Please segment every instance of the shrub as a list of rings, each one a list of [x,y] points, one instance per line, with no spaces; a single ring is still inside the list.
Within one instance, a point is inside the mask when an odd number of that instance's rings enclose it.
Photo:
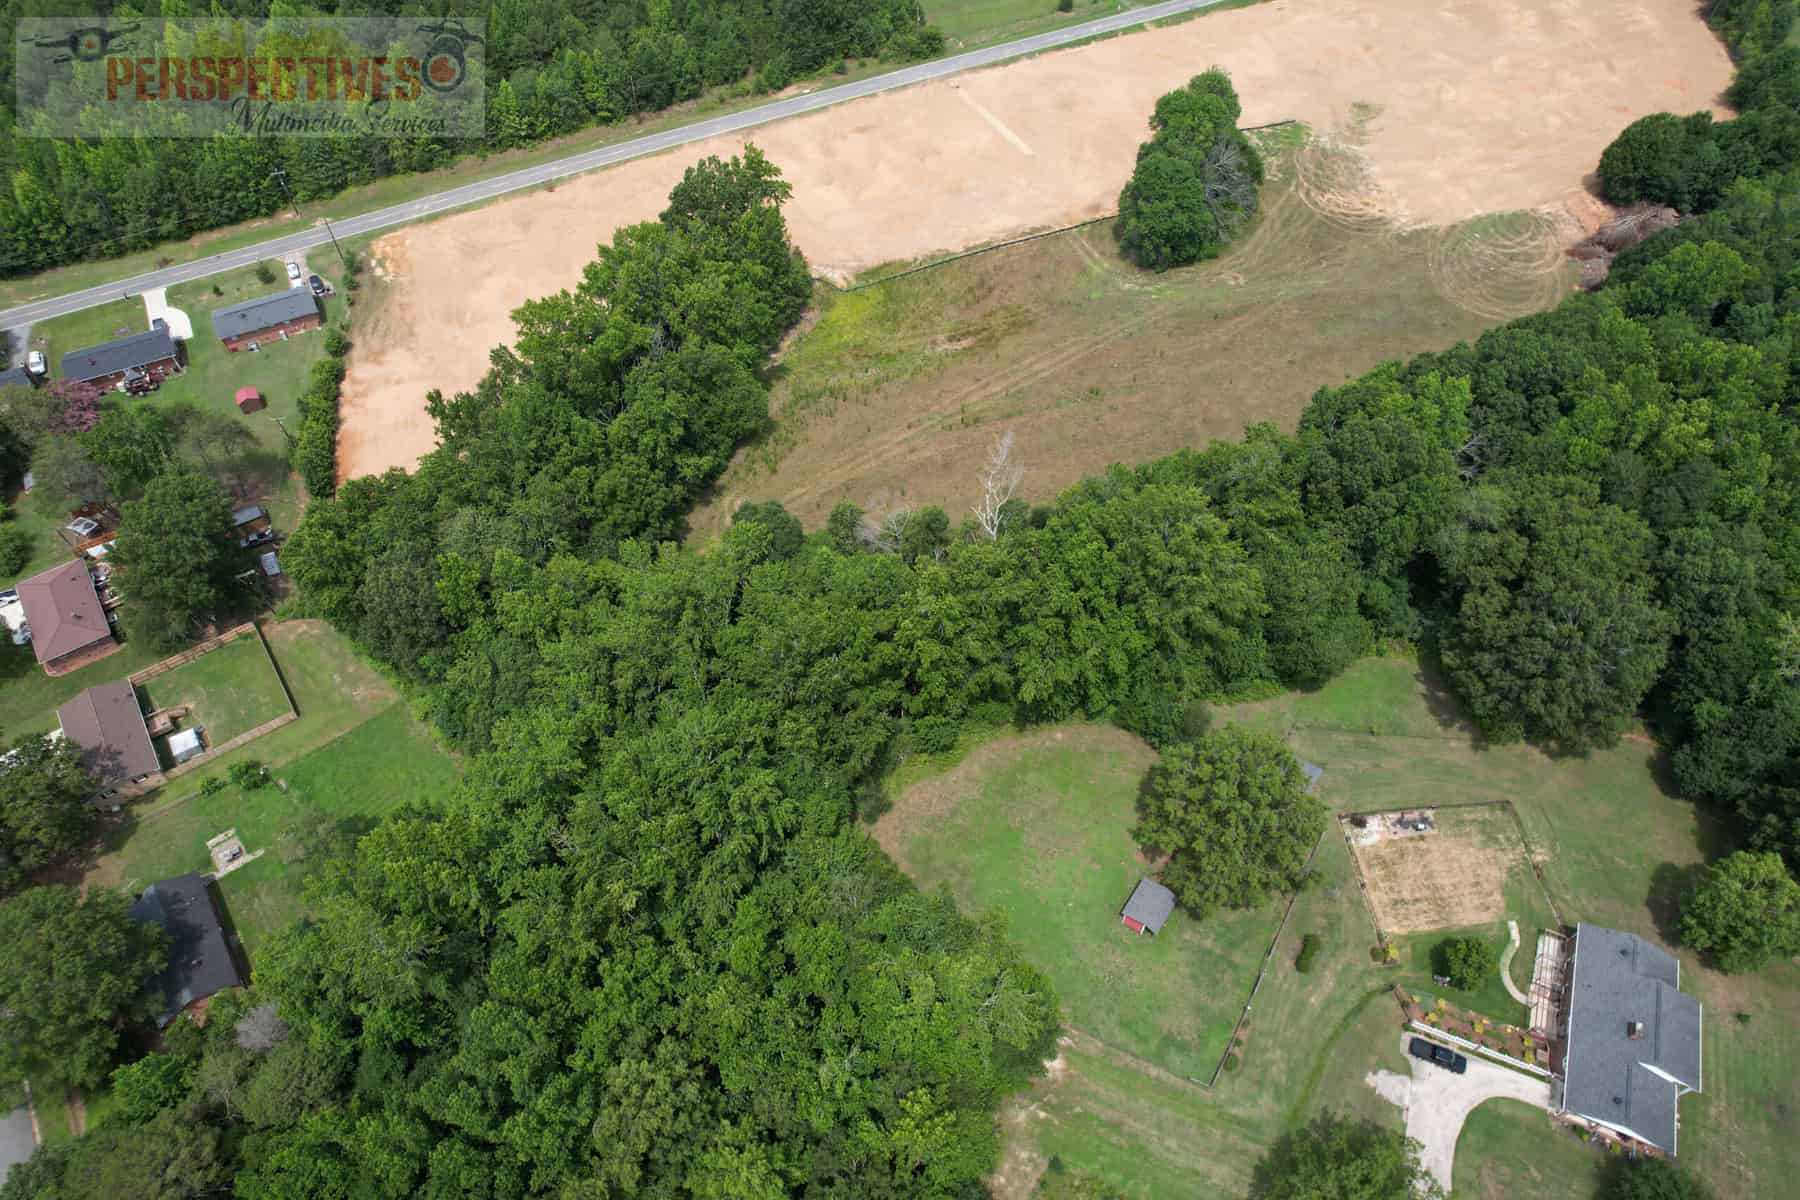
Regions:
[[[331,326],[326,329],[324,335],[324,347],[327,353],[335,358],[342,358],[350,348],[349,340],[341,327],[337,326]]]
[[[1072,12],[1074,5],[1073,0],[1058,0],[1057,11],[1061,13],[1067,13]]]
[[[1317,935],[1309,933],[1304,935],[1294,964],[1297,971],[1304,973],[1309,973],[1317,956],[1322,941]]]
[[[226,789],[228,782],[225,777],[215,775],[208,777],[202,781],[199,787],[199,794],[203,797],[208,797],[218,794]]]
[[[0,525],[0,576],[11,577],[20,574],[31,558],[35,540],[29,531],[16,524]]]
[[[1241,1059],[1239,1053],[1235,1050],[1228,1052],[1223,1062],[1223,1069],[1227,1072],[1235,1072],[1240,1069],[1241,1063]]]
[[[254,272],[258,281],[263,284],[273,284],[276,279],[276,273],[267,261],[259,261],[254,268]]]
[[[1456,987],[1465,990],[1474,990],[1497,968],[1498,955],[1493,945],[1484,939],[1473,937],[1462,937],[1448,940],[1439,946],[1444,974],[1448,976]]]
[[[268,768],[256,760],[246,760],[232,764],[227,773],[232,784],[246,790],[254,790],[264,786],[271,780]]]

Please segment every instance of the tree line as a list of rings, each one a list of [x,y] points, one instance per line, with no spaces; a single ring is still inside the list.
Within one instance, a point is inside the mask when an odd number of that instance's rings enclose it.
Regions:
[[[271,173],[282,171],[296,201],[316,201],[390,175],[433,170],[466,154],[505,150],[669,107],[724,84],[766,92],[854,57],[927,58],[943,52],[942,34],[925,26],[919,0],[726,0],[609,4],[593,0],[452,0],[419,20],[459,17],[486,21],[485,46],[469,66],[485,90],[485,133],[480,138],[219,136],[201,139],[104,136],[91,112],[84,119],[95,134],[81,138],[33,136],[34,113],[14,113],[14,42],[0,48],[0,266],[0,275],[24,274],[83,259],[111,257],[280,211],[288,197]],[[273,10],[267,0],[237,0],[205,6],[169,0],[156,17],[268,17]],[[353,5],[325,2],[280,8],[285,15],[398,16],[417,9],[394,0]],[[81,6],[80,13],[140,22],[133,53],[145,53],[155,25],[132,5],[105,3]],[[58,0],[6,0],[7,28],[18,18],[62,15],[69,7]]]

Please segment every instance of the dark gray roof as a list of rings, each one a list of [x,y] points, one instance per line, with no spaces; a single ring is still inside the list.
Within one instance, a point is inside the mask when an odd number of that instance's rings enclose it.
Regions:
[[[34,387],[36,382],[33,376],[22,366],[15,366],[0,372],[0,387],[9,386],[17,386]]]
[[[304,317],[318,315],[317,301],[306,287],[284,289],[280,292],[228,305],[212,311],[212,319],[215,330],[220,339],[246,335]]]
[[[175,344],[166,327],[160,326],[147,331],[100,345],[70,351],[61,357],[61,370],[64,378],[82,381],[96,378],[174,357],[176,353]]]
[[[251,505],[235,510],[232,515],[234,527],[241,526],[252,522],[267,515],[262,506],[258,505]]]
[[[1120,916],[1136,920],[1152,933],[1157,933],[1173,911],[1176,901],[1174,893],[1156,881],[1141,879]]]
[[[1679,991],[1679,964],[1674,957],[1636,935],[1583,923],[1577,927],[1570,995],[1563,1106],[1567,1111],[1615,1126],[1672,1154],[1676,1149],[1678,1095],[1701,1087],[1701,1007],[1695,998]],[[1641,1024],[1642,1035],[1631,1036],[1636,1024]]]
[[[107,783],[134,779],[161,770],[159,759],[146,727],[135,690],[129,682],[121,680],[92,687],[58,708],[59,721],[64,734],[82,748],[85,765]]]
[[[130,913],[135,920],[160,924],[169,934],[169,964],[151,985],[163,998],[158,1027],[166,1027],[190,1004],[231,986],[241,986],[244,980],[227,942],[222,923],[212,895],[209,878],[195,872],[152,884],[131,904]]]

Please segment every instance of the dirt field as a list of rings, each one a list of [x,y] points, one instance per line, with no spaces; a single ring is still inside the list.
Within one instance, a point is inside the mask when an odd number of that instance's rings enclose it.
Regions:
[[[1399,223],[1450,224],[1484,212],[1578,206],[1592,219],[1580,182],[1618,128],[1645,112],[1707,108],[1729,79],[1730,63],[1689,0],[1383,0],[1277,0],[860,101],[757,131],[754,136],[795,186],[789,217],[796,242],[819,269],[838,275],[1108,213],[1116,201],[1155,98],[1214,62],[1233,73],[1248,125],[1293,117],[1330,130],[1366,105],[1365,149],[1380,196],[1373,206]],[[489,347],[511,339],[510,311],[522,300],[574,284],[592,248],[621,224],[653,217],[686,164],[706,154],[735,152],[740,136],[633,163],[383,238],[375,251],[394,282],[387,323],[393,335],[356,351],[345,390],[340,465],[347,476],[413,464],[433,443],[422,400],[428,388],[467,389],[485,369]]]
[[[1423,833],[1395,829],[1385,816],[1369,816],[1367,828],[1357,829],[1347,819],[1343,827],[1366,885],[1366,893],[1380,930],[1389,935],[1472,926],[1505,919],[1505,884],[1515,868],[1524,867],[1527,861],[1514,816],[1504,804],[1426,810],[1436,827]]]

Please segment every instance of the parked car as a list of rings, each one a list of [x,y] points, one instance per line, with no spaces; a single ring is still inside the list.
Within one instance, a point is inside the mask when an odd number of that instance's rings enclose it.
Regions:
[[[311,274],[308,281],[312,294],[318,298],[324,298],[328,293],[328,287],[319,275]]]
[[[31,374],[37,376],[44,376],[47,372],[47,364],[43,351],[33,350],[28,352],[26,359],[26,370]]]
[[[287,276],[293,286],[299,286],[302,279],[302,270],[299,264],[295,262],[289,261],[286,265]]]
[[[1465,1056],[1446,1047],[1419,1037],[1415,1037],[1410,1040],[1409,1051],[1412,1056],[1442,1067],[1458,1074],[1467,1073],[1468,1061]]]

